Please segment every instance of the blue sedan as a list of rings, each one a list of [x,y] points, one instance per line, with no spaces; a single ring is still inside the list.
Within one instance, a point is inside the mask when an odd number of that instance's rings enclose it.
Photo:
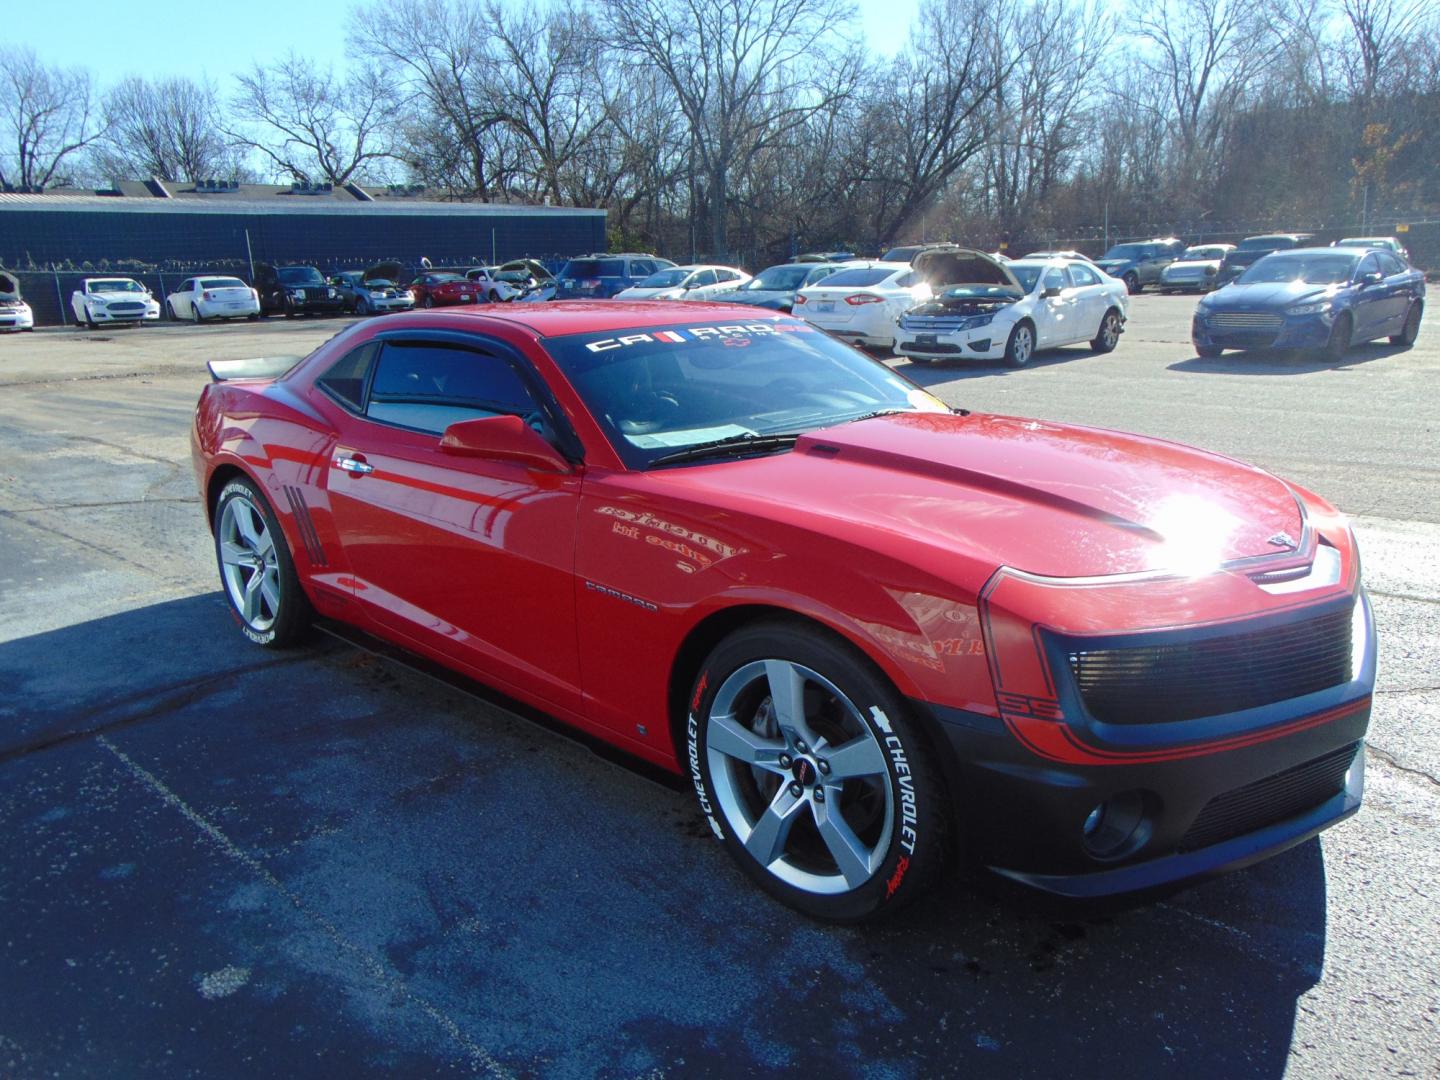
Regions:
[[[1424,276],[1389,251],[1334,247],[1293,249],[1270,254],[1257,261],[1235,281],[1201,299],[1195,311],[1191,337],[1199,357],[1216,358],[1226,349],[1308,349],[1327,361],[1338,361],[1351,345],[1384,337],[1396,344],[1412,345],[1418,335],[1425,291]]]

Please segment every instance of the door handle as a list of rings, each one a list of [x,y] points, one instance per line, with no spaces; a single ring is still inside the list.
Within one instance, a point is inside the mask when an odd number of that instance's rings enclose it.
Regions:
[[[362,454],[349,457],[336,456],[333,463],[335,467],[356,477],[370,474],[374,472],[374,467],[366,462]]]

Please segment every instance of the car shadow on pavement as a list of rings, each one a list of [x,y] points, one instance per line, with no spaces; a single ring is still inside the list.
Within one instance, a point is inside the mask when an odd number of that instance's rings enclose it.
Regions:
[[[25,993],[9,995],[0,1046],[38,1071],[76,1075],[161,1059],[173,1072],[252,1077],[257,1059],[278,1074],[408,1075],[450,1070],[576,1076],[643,1074],[885,1076],[1279,1077],[1286,1068],[1298,999],[1322,977],[1326,932],[1325,868],[1318,841],[1174,896],[1100,908],[1054,902],[984,874],[952,881],[887,924],[850,928],[811,922],[768,900],[730,862],[687,793],[389,660],[324,637],[308,648],[273,654],[243,642],[218,592],[162,603],[0,644],[0,823],[4,823],[0,886],[12,932],[0,936],[0,970],[27,972]]]
[[[985,360],[926,363],[917,363],[900,356],[890,357],[895,362],[894,369],[919,385],[926,386],[973,378],[1016,375],[1028,371],[1045,369],[1101,355],[1087,348],[1060,348],[1035,356],[1022,368],[1011,368],[999,360]]]
[[[1168,370],[1210,374],[1234,374],[1279,376],[1305,374],[1323,371],[1341,371],[1408,352],[1413,346],[1370,343],[1352,348],[1340,361],[1330,362],[1302,350],[1265,350],[1229,351],[1214,359],[1194,357],[1168,365]]]

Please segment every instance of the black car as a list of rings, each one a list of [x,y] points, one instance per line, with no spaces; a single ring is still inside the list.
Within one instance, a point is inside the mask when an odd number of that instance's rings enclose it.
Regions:
[[[259,295],[262,314],[283,313],[286,317],[307,314],[339,314],[346,310],[346,299],[337,288],[327,282],[318,269],[310,266],[289,266],[277,267],[258,262],[255,268],[255,287]]]
[[[1314,234],[1302,233],[1286,234],[1267,234],[1248,237],[1240,241],[1236,248],[1225,255],[1214,282],[1214,287],[1219,288],[1238,278],[1245,270],[1261,258],[1276,251],[1308,246]]]

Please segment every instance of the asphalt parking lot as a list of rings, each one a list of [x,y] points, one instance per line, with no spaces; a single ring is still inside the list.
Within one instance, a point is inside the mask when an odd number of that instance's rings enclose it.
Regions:
[[[690,796],[495,706],[335,639],[279,656],[245,644],[225,610],[190,470],[187,425],[209,359],[307,351],[349,320],[82,332],[57,328],[0,340],[0,1076],[191,1075],[812,1076],[1433,1077],[1440,1073],[1440,704],[1440,308],[1433,304],[1415,348],[1366,345],[1332,366],[1285,354],[1196,359],[1187,339],[1192,298],[1140,296],[1115,354],[1062,349],[1024,370],[897,367],[957,406],[1143,431],[1249,459],[1321,493],[1354,516],[1380,632],[1381,666],[1367,759],[1366,803],[1359,816],[1272,861],[1167,897],[1106,909],[1059,906],[977,876],[959,878],[891,925],[861,929],[820,927],[775,905],[742,879],[692,808]]]

